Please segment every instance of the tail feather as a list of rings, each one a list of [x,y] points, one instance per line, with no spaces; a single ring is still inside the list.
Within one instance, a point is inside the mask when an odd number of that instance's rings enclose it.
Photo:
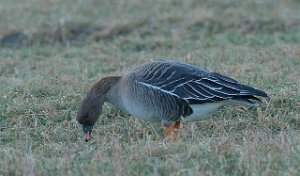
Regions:
[[[258,98],[254,96],[250,95],[245,95],[247,96],[238,96],[233,98],[232,100],[234,100],[234,101],[239,103],[243,103],[253,106],[257,106],[261,103],[263,102]]]

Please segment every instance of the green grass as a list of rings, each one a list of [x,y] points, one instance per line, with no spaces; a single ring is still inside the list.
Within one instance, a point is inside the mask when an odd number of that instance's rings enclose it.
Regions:
[[[146,1],[131,0],[127,1],[100,1],[96,0],[82,1],[61,0],[49,1],[29,1],[1,0],[0,5],[0,157],[0,175],[166,175],[297,175],[300,171],[300,70],[300,3],[296,0],[274,1],[262,0],[242,2],[237,0],[194,1],[190,0]],[[82,130],[74,118],[78,104],[85,94],[89,86],[101,76],[121,74],[146,61],[169,59],[193,64],[212,71],[216,71],[236,79],[243,83],[265,90],[271,97],[271,101],[258,109],[252,108],[242,110],[238,107],[229,107],[222,109],[207,119],[194,123],[185,123],[181,129],[182,143],[169,143],[165,141],[162,126],[158,123],[150,123],[136,119],[120,111],[110,104],[105,104],[103,113],[95,126],[92,142],[86,144],[82,139]]]

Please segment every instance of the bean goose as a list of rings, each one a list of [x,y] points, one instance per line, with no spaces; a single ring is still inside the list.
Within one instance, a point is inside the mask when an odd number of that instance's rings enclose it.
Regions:
[[[108,76],[102,78],[91,86],[82,102],[81,102],[77,111],[77,121],[82,124],[85,140],[89,141],[92,129],[102,111],[102,106],[105,101],[113,104],[121,110],[141,119],[149,121],[160,121],[163,125],[165,134],[175,140],[178,139],[178,132],[181,120],[192,121],[197,121],[217,110],[222,106],[232,104],[237,105],[241,104],[253,106],[257,106],[261,100],[254,96],[268,97],[265,92],[252,87],[240,84],[236,81],[230,78],[214,72],[207,72],[195,66],[183,63],[171,61],[154,61],[142,64],[123,76]]]

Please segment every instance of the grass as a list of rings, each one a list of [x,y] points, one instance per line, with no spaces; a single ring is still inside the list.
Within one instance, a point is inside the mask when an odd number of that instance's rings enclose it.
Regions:
[[[0,137],[0,175],[235,175],[297,175],[300,171],[299,167],[300,157],[300,78],[299,70],[300,50],[300,3],[296,0],[277,1],[255,0],[244,2],[233,0],[194,1],[190,0],[178,1],[174,0],[162,1],[106,1],[34,0],[21,2],[6,0],[1,0],[0,5]],[[265,90],[271,97],[271,101],[258,109],[250,108],[242,110],[238,107],[226,107],[205,120],[194,123],[185,123],[181,131],[182,142],[177,144],[165,143],[161,125],[138,120],[120,111],[110,104],[105,104],[104,111],[94,129],[92,142],[88,143],[83,142],[81,128],[74,119],[77,107],[90,85],[100,77],[106,75],[121,74],[146,61],[171,59],[193,64],[212,71],[216,71],[236,79],[243,83]]]

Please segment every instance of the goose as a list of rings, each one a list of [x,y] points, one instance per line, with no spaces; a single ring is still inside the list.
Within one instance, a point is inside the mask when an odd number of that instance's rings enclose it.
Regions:
[[[192,65],[175,61],[150,61],[138,66],[122,76],[107,76],[100,79],[93,84],[89,89],[86,95],[81,102],[77,110],[77,121],[82,125],[85,142],[89,141],[93,127],[102,112],[102,106],[104,102],[108,102],[114,105],[121,110],[135,117],[148,121],[156,121],[161,122],[164,127],[164,134],[174,140],[178,140],[180,124],[182,120],[189,121],[195,121],[204,119],[204,117],[214,112],[224,105],[240,105],[257,106],[262,102],[258,97],[269,97],[264,91],[245,85],[239,83],[235,80],[215,72],[209,72]]]

